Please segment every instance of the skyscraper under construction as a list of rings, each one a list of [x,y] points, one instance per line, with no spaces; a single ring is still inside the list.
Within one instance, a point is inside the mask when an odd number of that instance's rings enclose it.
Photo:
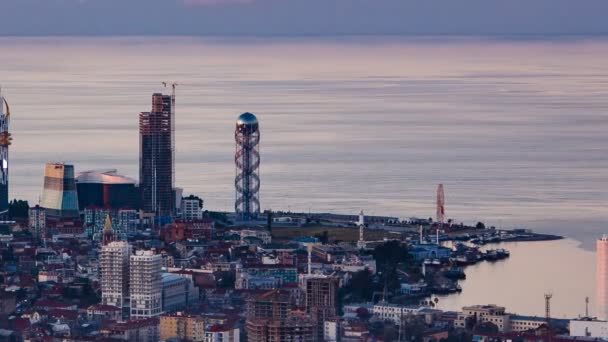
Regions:
[[[10,109],[6,100],[0,92],[0,171],[0,220],[8,219],[8,199],[9,175],[8,152],[11,141],[11,137],[9,131]]]
[[[235,133],[236,148],[235,157],[236,170],[235,185],[236,196],[235,205],[235,212],[240,219],[246,220],[256,217],[260,211],[259,191],[260,187],[259,169],[260,161],[259,147],[260,137],[259,124],[255,115],[247,112],[240,115],[237,119]]]
[[[152,108],[150,112],[142,112],[139,117],[140,147],[139,177],[141,197],[141,206],[144,213],[154,214],[156,216],[171,216],[175,205],[175,201],[173,192],[174,180],[174,117],[175,95],[166,95],[155,92],[152,96]]]

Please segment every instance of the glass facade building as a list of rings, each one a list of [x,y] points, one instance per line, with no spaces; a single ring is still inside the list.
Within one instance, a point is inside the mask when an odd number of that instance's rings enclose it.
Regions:
[[[45,167],[44,178],[44,185],[41,203],[41,207],[45,208],[47,217],[71,218],[75,218],[79,217],[78,199],[75,180],[74,169],[73,165],[58,163],[47,163]]]

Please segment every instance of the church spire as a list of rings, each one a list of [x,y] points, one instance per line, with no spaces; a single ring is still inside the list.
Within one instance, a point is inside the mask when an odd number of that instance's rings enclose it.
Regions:
[[[106,217],[102,234],[102,241],[103,245],[107,245],[110,242],[115,240],[114,233],[114,229],[112,228],[112,224],[111,219],[109,213]]]

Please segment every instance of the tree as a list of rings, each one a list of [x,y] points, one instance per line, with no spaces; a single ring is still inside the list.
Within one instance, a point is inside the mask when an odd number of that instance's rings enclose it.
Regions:
[[[28,201],[22,200],[12,199],[14,200],[10,201],[8,211],[9,209],[9,217],[13,219],[18,218],[28,218],[29,212],[29,205]]]
[[[367,320],[372,316],[367,308],[361,307],[357,309],[356,312],[357,317],[361,320]]]
[[[372,273],[366,269],[361,271],[354,273],[349,284],[348,288],[352,294],[354,296],[361,300],[366,301],[371,301],[373,293],[373,288],[370,286],[372,282]]]
[[[392,267],[402,262],[409,261],[410,257],[408,252],[408,248],[399,242],[400,241],[392,240],[378,246],[374,250],[373,255],[378,265],[386,265],[387,268]]]
[[[273,212],[269,210],[267,213],[267,227],[269,232],[272,232],[272,228]]]
[[[323,244],[327,244],[329,239],[328,235],[328,231],[323,231],[322,233],[314,235],[314,237],[318,238],[321,243]]]
[[[220,288],[234,288],[235,283],[236,279],[234,272],[224,271],[216,273],[217,285]]]
[[[482,222],[478,222],[475,227],[476,229],[481,230],[485,229],[485,224]]]

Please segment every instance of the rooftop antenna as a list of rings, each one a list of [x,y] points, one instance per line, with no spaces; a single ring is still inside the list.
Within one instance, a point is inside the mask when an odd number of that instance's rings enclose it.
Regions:
[[[552,294],[550,293],[546,293],[544,294],[545,302],[545,309],[546,321],[548,325],[550,322],[550,301],[552,297]]]

